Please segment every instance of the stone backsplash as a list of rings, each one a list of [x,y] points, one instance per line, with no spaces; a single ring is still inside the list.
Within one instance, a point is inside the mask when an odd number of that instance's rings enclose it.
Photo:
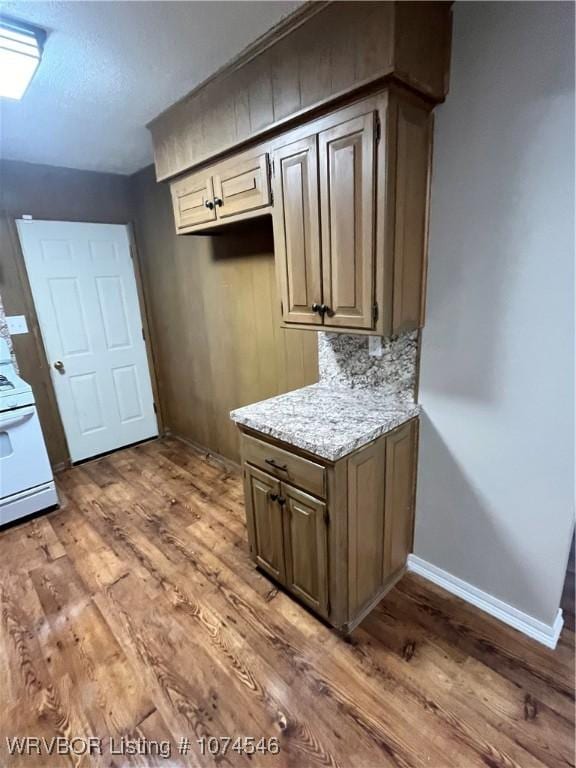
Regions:
[[[414,402],[418,353],[418,332],[382,339],[383,353],[381,358],[369,356],[368,349],[369,340],[367,336],[328,333],[318,332],[320,384],[336,388],[377,390],[381,394],[402,402]]]

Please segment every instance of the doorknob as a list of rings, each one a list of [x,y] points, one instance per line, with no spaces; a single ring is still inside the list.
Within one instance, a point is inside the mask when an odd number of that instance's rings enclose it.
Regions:
[[[64,372],[64,365],[62,361],[57,361],[53,363],[55,369],[62,373]]]

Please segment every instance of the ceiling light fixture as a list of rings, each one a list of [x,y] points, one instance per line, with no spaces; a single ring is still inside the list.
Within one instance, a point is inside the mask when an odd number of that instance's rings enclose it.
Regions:
[[[40,63],[46,34],[45,30],[5,17],[0,17],[0,97],[18,100],[22,98]]]

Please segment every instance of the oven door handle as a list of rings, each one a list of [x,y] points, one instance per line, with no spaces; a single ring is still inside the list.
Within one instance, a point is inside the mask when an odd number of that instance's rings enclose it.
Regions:
[[[24,421],[28,421],[30,419],[34,416],[34,410],[30,410],[8,419],[4,416],[0,416],[0,429],[4,432],[12,427],[16,426]]]

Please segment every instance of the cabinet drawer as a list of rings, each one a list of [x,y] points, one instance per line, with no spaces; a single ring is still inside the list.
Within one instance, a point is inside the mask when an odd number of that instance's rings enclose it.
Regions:
[[[270,190],[267,154],[263,153],[254,157],[234,162],[222,167],[214,176],[214,192],[218,210],[218,218],[221,219],[241,213],[270,205]]]
[[[266,471],[270,475],[299,487],[321,498],[326,498],[326,470],[324,466],[247,435],[242,436],[242,451],[244,461]]]
[[[172,200],[177,231],[190,227],[198,226],[215,221],[216,213],[213,198],[212,178],[208,175],[202,174],[187,177],[171,184]]]

